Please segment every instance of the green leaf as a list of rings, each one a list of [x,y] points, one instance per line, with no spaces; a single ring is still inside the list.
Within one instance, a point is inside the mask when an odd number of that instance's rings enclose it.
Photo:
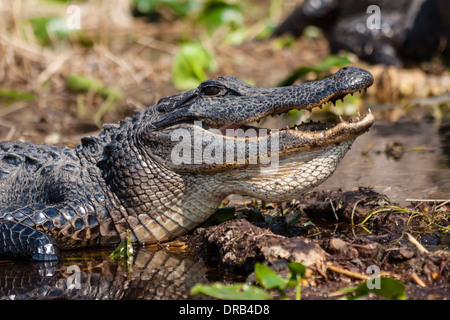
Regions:
[[[387,277],[377,277],[363,282],[356,287],[344,288],[339,290],[339,292],[348,294],[342,299],[349,300],[353,300],[366,297],[370,292],[374,293],[383,297],[390,300],[404,300],[407,298],[405,285],[400,281],[393,278]],[[374,287],[367,285],[369,280]],[[373,285],[377,283],[377,280],[379,285]]]
[[[180,51],[175,58],[172,68],[172,77],[174,85],[180,90],[187,90],[198,86],[203,81],[207,80],[206,70],[211,71],[215,70],[215,62],[212,53],[208,52],[199,42],[190,42],[182,45]]]
[[[162,7],[168,8],[170,10],[178,17],[185,17],[196,9],[200,5],[199,1],[189,0],[184,1],[176,0],[134,0],[133,4],[137,11],[143,14],[151,14],[157,12]]]
[[[288,265],[288,267],[291,273],[290,279],[293,280],[298,281],[296,282],[301,281],[301,279],[305,277],[306,269],[306,267],[302,264],[298,262],[290,262]]]
[[[215,298],[227,300],[266,300],[271,299],[271,295],[266,292],[261,288],[243,283],[236,284],[230,285],[225,285],[221,283],[215,283],[211,285],[206,285],[198,284],[194,286],[191,290],[191,295],[202,294],[210,296]]]
[[[235,27],[243,25],[243,16],[242,12],[240,8],[237,4],[233,4],[222,1],[214,0],[209,0],[206,4],[204,9],[200,15],[199,21],[208,25],[208,27],[213,29],[218,27],[224,24],[228,24]]]
[[[126,242],[124,241],[122,241],[117,247],[110,255],[111,258],[116,261],[121,260],[126,257]]]
[[[216,212],[203,223],[202,222],[202,227],[207,227],[212,225],[216,225],[221,223],[235,218],[235,207],[224,207],[217,209]]]
[[[296,289],[296,293],[295,298],[297,300],[301,300],[301,281],[305,276],[306,271],[306,267],[302,264],[297,262],[291,262],[287,265],[290,271],[290,275],[288,280],[287,287]]]
[[[122,99],[122,94],[120,91],[109,88],[104,86],[96,80],[88,78],[83,76],[75,75],[68,75],[66,78],[66,85],[69,90],[76,92],[82,92],[86,93],[90,91],[100,95],[104,98],[109,98]]]
[[[268,289],[273,289],[284,290],[286,287],[287,281],[272,270],[267,266],[260,263],[256,263],[254,268],[255,270],[255,279],[263,288]]]
[[[3,104],[8,104],[23,100],[31,100],[35,98],[34,94],[19,91],[15,90],[5,89],[0,89],[0,102]]]
[[[329,55],[326,59],[311,67],[305,66],[307,67],[301,67],[295,70],[287,77],[278,84],[278,86],[289,86],[293,84],[296,80],[305,76],[309,73],[316,73],[317,77],[321,73],[327,71],[333,67],[343,67],[347,65],[351,62],[347,57],[343,57],[334,55]]]
[[[126,239],[123,239],[121,243],[118,246],[110,255],[111,258],[116,261],[127,259],[130,261],[132,259],[133,253],[133,249],[131,237],[130,230],[127,230],[127,235]]]
[[[81,31],[76,29],[69,29],[67,26],[67,20],[63,17],[54,16],[52,17],[35,17],[28,20],[28,22],[31,26],[33,33],[40,45],[47,46],[51,44],[53,39],[64,40],[69,40],[71,35],[75,34],[79,36],[81,35]]]

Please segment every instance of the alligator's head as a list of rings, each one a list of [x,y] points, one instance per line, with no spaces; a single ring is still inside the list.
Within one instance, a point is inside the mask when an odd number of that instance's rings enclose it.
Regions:
[[[233,77],[224,77],[204,82],[197,88],[162,99],[154,106],[138,113],[126,133],[115,139],[125,141],[130,157],[125,156],[110,162],[109,166],[121,166],[110,172],[126,170],[126,174],[121,173],[119,190],[128,208],[143,208],[153,216],[157,210],[163,217],[153,225],[161,230],[152,236],[158,240],[167,240],[171,235],[183,233],[177,226],[189,230],[213,213],[225,196],[234,193],[247,195],[272,202],[281,202],[295,198],[319,184],[331,175],[356,138],[371,128],[374,119],[371,113],[347,122],[342,121],[335,126],[312,122],[278,130],[269,130],[250,125],[266,117],[296,109],[310,110],[367,88],[374,82],[370,72],[354,67],[346,67],[324,80],[278,88],[261,88],[249,85]],[[113,141],[114,146],[110,156],[116,154],[117,142]],[[123,181],[131,180],[126,188]],[[131,166],[135,172],[129,172]]]

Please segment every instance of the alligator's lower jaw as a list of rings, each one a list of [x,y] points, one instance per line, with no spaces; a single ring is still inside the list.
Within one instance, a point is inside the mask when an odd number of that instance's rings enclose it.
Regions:
[[[221,173],[223,183],[230,186],[229,192],[240,194],[276,203],[288,201],[300,196],[320,184],[331,176],[334,172],[354,141],[353,139],[344,142],[315,150],[304,152],[293,153],[279,158],[272,158],[270,162],[263,166],[251,166],[243,167]]]

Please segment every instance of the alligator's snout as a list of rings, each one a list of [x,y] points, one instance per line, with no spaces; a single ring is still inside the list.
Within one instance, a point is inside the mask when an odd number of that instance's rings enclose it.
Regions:
[[[337,84],[341,84],[340,90],[344,93],[348,92],[349,93],[355,92],[355,88],[358,91],[365,90],[373,84],[374,79],[371,73],[366,70],[356,67],[351,66],[342,68],[335,73],[332,77]],[[360,88],[359,90],[356,88]]]

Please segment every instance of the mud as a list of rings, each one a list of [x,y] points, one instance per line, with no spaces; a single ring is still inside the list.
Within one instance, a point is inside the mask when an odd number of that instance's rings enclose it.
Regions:
[[[240,217],[217,225],[198,229],[193,234],[192,247],[207,263],[223,271],[249,275],[251,281],[254,262],[264,262],[282,274],[287,272],[287,263],[291,261],[301,262],[312,271],[304,282],[302,297],[306,299],[333,299],[339,297],[334,293],[340,288],[353,286],[367,279],[373,273],[368,271],[369,266],[378,266],[381,275],[393,277],[402,281],[407,287],[408,299],[449,299],[450,266],[449,203],[412,203],[408,206],[402,207],[392,204],[386,196],[364,187],[354,191],[312,192],[303,197],[283,206],[274,205],[258,206],[254,203],[241,207],[236,207],[236,216]]]

